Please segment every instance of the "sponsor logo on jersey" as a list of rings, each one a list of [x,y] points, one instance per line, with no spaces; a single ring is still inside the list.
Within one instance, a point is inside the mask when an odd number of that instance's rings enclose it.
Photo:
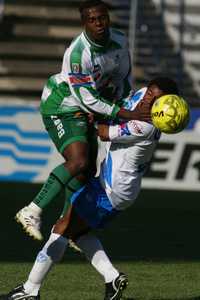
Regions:
[[[64,130],[62,122],[57,116],[51,115],[51,118],[56,128],[58,137],[60,139],[64,136],[65,132],[65,130]]]
[[[131,124],[132,128],[133,129],[135,133],[139,134],[143,134],[142,126],[139,124],[137,124],[139,123],[133,120],[132,119],[129,123]]]

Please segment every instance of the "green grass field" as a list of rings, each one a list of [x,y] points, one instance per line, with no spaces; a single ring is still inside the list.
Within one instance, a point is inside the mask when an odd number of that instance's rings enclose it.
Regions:
[[[160,191],[144,190],[133,207],[125,212],[104,231],[97,232],[107,252],[117,267],[129,276],[129,285],[125,294],[125,300],[141,299],[150,300],[200,300],[200,202],[198,193]],[[7,292],[12,288],[26,279],[36,255],[42,246],[25,235],[18,224],[14,220],[14,216],[17,211],[31,200],[39,188],[35,185],[5,184],[0,188],[1,209],[0,256],[0,294]],[[69,249],[65,254],[64,261],[53,269],[49,274],[41,291],[41,300],[69,300],[103,300],[104,294],[104,284],[102,278],[96,272],[85,260],[82,254],[78,254]],[[43,231],[46,240],[53,223],[58,217],[62,204],[62,196],[58,201],[50,206],[43,216]]]
[[[130,261],[126,262],[115,262],[116,266],[128,274],[129,280],[129,284],[127,289],[124,294],[124,299],[129,300],[137,299],[140,300],[195,300],[199,299],[200,293],[200,262],[146,262],[139,262]],[[102,300],[104,295],[104,285],[100,276],[85,262],[79,262],[69,263],[65,262],[56,266],[49,274],[41,290],[41,299],[62,300],[68,299],[73,300],[81,299],[82,300]],[[2,263],[0,267],[0,280],[1,292],[6,292],[13,287],[25,280],[28,273],[31,267],[31,263]]]

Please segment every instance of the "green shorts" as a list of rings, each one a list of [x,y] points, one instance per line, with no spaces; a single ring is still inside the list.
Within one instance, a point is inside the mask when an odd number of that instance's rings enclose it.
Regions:
[[[62,153],[67,145],[71,144],[71,143],[79,141],[82,142],[88,142],[89,132],[89,128],[88,124],[87,115],[79,112],[75,113],[71,113],[67,114],[67,113],[60,115],[42,115],[44,125],[49,135],[56,147],[59,152]]]

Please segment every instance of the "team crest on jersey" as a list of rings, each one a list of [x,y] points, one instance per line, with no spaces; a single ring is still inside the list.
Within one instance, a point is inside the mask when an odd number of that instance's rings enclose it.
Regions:
[[[128,136],[131,135],[131,132],[130,132],[128,127],[126,123],[122,123],[121,125],[120,123],[120,136],[124,136],[124,135]]]
[[[80,73],[80,69],[81,70],[80,64],[76,63],[72,63],[72,72],[75,73]]]

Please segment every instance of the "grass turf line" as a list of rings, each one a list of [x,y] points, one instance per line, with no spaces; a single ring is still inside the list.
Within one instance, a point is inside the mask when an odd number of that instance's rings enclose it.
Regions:
[[[200,299],[200,262],[190,261],[185,262],[183,261],[163,262],[141,261],[137,262],[133,261],[115,262],[116,267],[127,274],[129,279],[129,284],[127,289],[124,294],[124,300],[195,300]],[[64,262],[56,266],[49,274],[41,290],[41,299],[45,300],[49,299],[54,300],[64,300],[68,299],[73,300],[81,299],[82,300],[102,300],[104,296],[104,284],[102,279],[90,265],[86,262],[78,262],[70,263]],[[25,280],[32,266],[32,263],[0,263],[0,293],[5,293],[17,285]]]

